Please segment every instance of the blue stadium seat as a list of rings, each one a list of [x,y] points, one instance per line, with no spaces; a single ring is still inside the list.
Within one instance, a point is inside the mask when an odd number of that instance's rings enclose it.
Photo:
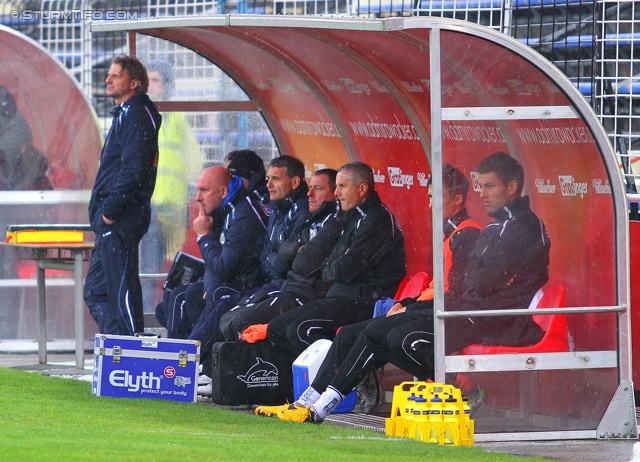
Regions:
[[[568,36],[561,40],[553,43],[553,49],[564,49],[591,48],[594,43],[594,37],[591,35],[581,35],[579,36]]]
[[[592,84],[591,82],[573,82],[575,86],[579,89],[583,96],[591,96],[593,91]]]
[[[502,0],[421,0],[420,5],[420,9],[430,9],[440,11],[469,9],[467,10],[488,9],[502,8]]]
[[[213,145],[222,142],[222,134],[215,132],[197,132],[197,138],[198,142],[202,145]]]
[[[540,38],[538,37],[530,37],[526,38],[518,38],[517,40],[523,44],[531,47],[535,47],[539,45],[540,45]]]
[[[521,7],[536,6],[557,6],[555,7],[563,6],[563,4],[570,5],[574,5],[584,3],[594,3],[582,0],[521,0],[514,0],[513,6],[523,8]]]
[[[14,28],[18,28],[31,25],[35,25],[39,24],[39,19],[34,17],[30,19],[23,19],[22,15],[20,15],[15,19],[11,18],[7,13],[6,15],[0,15],[0,24],[9,27]]]
[[[552,47],[556,50],[586,48],[590,48],[596,44],[595,39],[593,35],[577,35],[575,36],[569,36],[560,39],[553,43]],[[606,34],[604,41],[605,45],[609,47],[619,47],[640,45],[640,33],[622,33],[618,34]],[[531,46],[536,46],[540,44],[540,38],[517,39],[522,43]]]
[[[617,85],[613,84],[614,90],[617,90],[617,94],[622,95],[636,95],[640,96],[640,81],[633,81],[629,82],[628,80],[623,83]]]
[[[640,33],[621,33],[617,34],[607,34],[605,37],[605,44],[608,46],[631,46],[640,45]]]
[[[396,12],[407,11],[412,10],[414,4],[413,0],[356,0],[352,6],[352,12],[362,15],[365,14],[378,14]]]

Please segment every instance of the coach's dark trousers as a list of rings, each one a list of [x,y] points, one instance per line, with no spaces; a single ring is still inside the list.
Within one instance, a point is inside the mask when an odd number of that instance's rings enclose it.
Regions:
[[[138,258],[138,245],[147,227],[140,230],[126,223],[116,221],[112,226],[102,222],[97,228],[95,246],[93,250],[84,288],[84,300],[101,333],[116,335],[133,335],[144,331],[142,292],[139,276]]]

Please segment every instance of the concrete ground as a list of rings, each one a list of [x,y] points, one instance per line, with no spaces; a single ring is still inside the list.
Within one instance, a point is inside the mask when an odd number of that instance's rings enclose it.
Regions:
[[[482,441],[482,435],[476,435],[476,446],[481,447],[489,451],[509,453],[518,456],[539,457],[567,462],[640,462],[640,442],[635,449],[638,454],[634,457],[634,448],[635,440],[580,440],[508,442],[490,442]],[[39,365],[37,353],[0,353],[0,367],[9,367],[32,371],[38,371],[44,375],[60,376],[75,379],[90,381],[93,367],[93,356],[89,354],[85,355],[85,370],[75,369],[75,356],[71,354],[48,354],[48,365]],[[384,416],[369,416],[354,414],[343,414],[330,417],[327,422],[331,424],[353,427],[367,428],[384,433]],[[202,399],[202,405],[214,405],[209,399]]]

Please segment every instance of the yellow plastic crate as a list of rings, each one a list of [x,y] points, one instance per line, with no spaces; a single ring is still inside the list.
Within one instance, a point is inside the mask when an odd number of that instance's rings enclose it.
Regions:
[[[392,436],[416,439],[425,442],[457,446],[474,446],[474,424],[469,415],[469,408],[463,400],[460,390],[451,385],[438,383],[416,382],[404,382],[394,388],[391,416],[385,422],[385,428],[387,436]]]

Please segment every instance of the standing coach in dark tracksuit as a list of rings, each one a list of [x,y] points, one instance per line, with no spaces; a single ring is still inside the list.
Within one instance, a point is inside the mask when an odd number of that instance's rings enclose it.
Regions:
[[[158,132],[162,118],[146,94],[149,80],[144,65],[135,57],[122,56],[113,59],[106,82],[108,95],[114,98],[116,105],[111,112],[114,117],[101,154],[100,164],[89,204],[89,216],[92,228],[97,236],[84,288],[84,299],[102,334],[131,335],[144,331],[142,296],[138,268],[138,244],[150,225],[150,201],[154,190],[158,161]]]

